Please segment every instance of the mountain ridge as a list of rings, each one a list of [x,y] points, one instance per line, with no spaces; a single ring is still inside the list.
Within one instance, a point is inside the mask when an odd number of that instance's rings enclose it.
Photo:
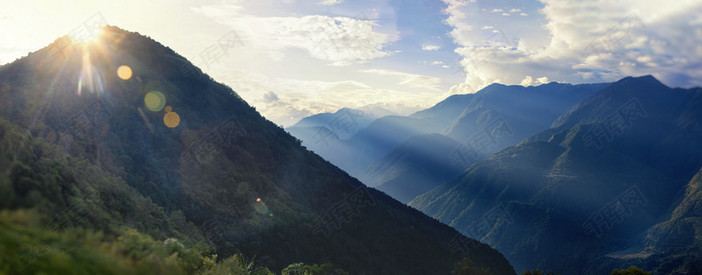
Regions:
[[[515,144],[549,127],[557,117],[577,103],[609,85],[609,83],[571,85],[556,82],[533,87],[509,86],[495,83],[473,94],[453,95],[429,108],[406,117],[398,116],[388,116],[375,120],[353,137],[346,139],[330,139],[327,143],[316,145],[312,143],[317,139],[298,133],[293,133],[311,149],[359,179],[369,186],[382,186],[389,181],[393,181],[392,188],[380,189],[403,201],[412,200],[406,196],[417,196],[419,191],[425,191],[454,176],[474,163],[508,146]],[[422,148],[413,148],[410,143],[413,138],[428,134],[441,134],[455,141],[454,148],[432,148],[437,152],[443,152],[444,157],[434,157],[432,162],[422,161]],[[395,169],[390,167],[421,167],[428,165],[439,167],[455,167],[451,173],[423,173],[425,177],[414,173],[418,169]],[[398,187],[404,185],[404,190],[415,190],[408,193]],[[398,161],[397,155],[405,156]]]
[[[370,189],[318,156],[304,149],[296,139],[259,114],[230,88],[214,81],[175,52],[150,38],[107,26],[101,39],[83,44],[51,45],[0,68],[1,117],[27,130],[33,138],[53,143],[71,156],[94,164],[104,171],[120,177],[129,187],[153,202],[164,215],[192,224],[221,257],[243,253],[257,256],[257,263],[278,270],[294,262],[329,263],[353,273],[401,273],[416,274],[430,272],[448,273],[455,261],[467,257],[477,266],[503,274],[515,274],[510,264],[497,251],[477,242],[470,251],[457,251],[452,242],[459,233],[377,191]],[[133,74],[125,79],[115,73],[120,66],[128,66]],[[110,193],[99,192],[101,201],[111,198]],[[15,186],[21,186],[21,177],[9,180]],[[377,257],[369,257],[367,251],[378,251]],[[188,236],[182,229],[175,230],[184,234],[172,237]],[[62,55],[55,55],[57,45]],[[120,225],[128,227],[131,221]]]

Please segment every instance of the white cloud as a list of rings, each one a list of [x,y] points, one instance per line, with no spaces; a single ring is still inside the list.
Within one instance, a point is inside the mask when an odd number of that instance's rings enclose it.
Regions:
[[[328,6],[330,6],[342,3],[344,1],[342,0],[324,0],[320,2],[320,4]]]
[[[263,99],[265,103],[269,103],[278,102],[279,100],[279,99],[278,95],[273,92],[269,92],[265,94],[264,95],[264,99]]]
[[[510,14],[508,13],[503,13],[500,15],[505,16],[510,16]]]
[[[445,63],[442,61],[434,61],[430,64],[433,65],[441,65]]]
[[[549,83],[549,81],[548,77],[539,77],[535,79],[532,78],[532,76],[526,76],[520,83],[520,85],[525,86],[536,86]]]
[[[267,118],[284,126],[290,126],[305,117],[313,114],[325,112],[333,112],[343,107],[358,108],[369,105],[381,104],[391,111],[406,114],[408,109],[415,111],[422,108],[426,108],[437,101],[437,92],[426,85],[431,85],[432,81],[429,77],[386,70],[375,69],[364,72],[387,77],[397,77],[400,85],[421,87],[426,92],[408,93],[406,89],[386,89],[374,87],[362,82],[349,80],[337,81],[315,81],[272,77],[260,74],[237,70],[233,70],[213,77],[224,82],[231,87],[245,100],[255,106],[257,110]]]
[[[546,1],[545,13],[550,22],[547,26],[553,35],[552,46],[547,54],[568,57],[575,57],[575,63],[572,67],[576,73],[588,72],[579,76],[587,76],[591,79],[609,81],[628,75],[652,74],[670,85],[689,86],[702,84],[698,77],[702,74],[702,62],[693,57],[702,52],[696,52],[702,42],[702,33],[700,25],[695,26],[690,22],[702,12],[702,3],[693,1],[684,2],[679,5],[660,5],[652,1],[627,1],[607,3],[603,6],[580,6],[586,10],[575,16],[565,14],[574,11],[561,1]],[[688,60],[681,63],[673,60]]]
[[[520,16],[528,16],[528,14],[526,13],[522,13],[524,12],[520,13]]]
[[[520,85],[525,86],[532,86],[533,84],[533,78],[531,76],[527,76],[521,81]]]
[[[503,9],[499,9],[495,8],[497,9],[493,9],[491,12],[495,13],[499,12],[503,12]]]
[[[475,35],[472,31],[474,27],[466,22],[468,22],[468,17],[466,13],[461,10],[472,2],[468,1],[456,0],[442,0],[449,6],[444,11],[448,16],[446,23],[451,26],[455,27],[450,31],[449,35],[457,44],[462,46],[470,44],[472,43],[470,41],[475,39]]]
[[[339,66],[367,62],[373,59],[386,56],[391,53],[383,50],[383,44],[391,42],[387,35],[373,31],[374,23],[370,20],[362,20],[345,17],[333,17],[316,15],[297,17],[261,17],[242,14],[240,7],[229,5],[218,5],[193,8],[193,11],[209,16],[218,22],[232,27],[246,37],[251,47],[266,52],[272,59],[279,59],[284,57],[288,49],[300,49],[304,50],[313,57]]]
[[[422,50],[427,51],[436,51],[440,49],[441,49],[441,47],[437,45],[422,45]]]
[[[370,73],[387,76],[392,76],[400,78],[402,80],[397,84],[404,85],[410,87],[418,88],[436,91],[442,91],[438,87],[441,81],[439,78],[422,75],[401,72],[389,70],[377,69],[368,69],[361,71],[365,73]]]
[[[455,51],[463,58],[460,63],[466,75],[465,81],[451,88],[452,93],[465,93],[474,92],[493,82],[533,85],[547,83],[551,79],[573,83],[615,81],[624,76],[652,74],[669,85],[686,87],[702,85],[702,60],[696,57],[702,56],[702,5],[701,1],[687,1],[678,5],[662,5],[653,1],[600,1],[586,2],[575,0],[541,0],[545,7],[541,10],[545,20],[546,39],[534,40],[527,34],[543,31],[539,30],[528,30],[515,40],[498,29],[493,39],[482,32],[465,27],[480,19],[468,17],[470,7],[458,5],[450,1],[444,1],[450,6],[445,11],[453,21],[447,20],[447,24],[452,25],[451,37],[459,47]],[[509,10],[524,16],[529,15],[517,9]],[[542,75],[536,79],[524,75]],[[481,30],[489,30],[491,26],[484,26]]]

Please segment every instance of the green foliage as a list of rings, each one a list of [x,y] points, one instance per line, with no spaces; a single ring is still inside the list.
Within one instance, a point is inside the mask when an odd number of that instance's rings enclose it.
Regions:
[[[622,270],[615,269],[609,274],[614,275],[650,275],[651,273],[644,270],[635,266],[631,266],[628,269]]]
[[[467,257],[465,257],[454,264],[451,274],[458,275],[486,275],[491,274],[489,269],[484,267],[479,267],[475,266],[471,259]]]
[[[336,268],[333,264],[329,263],[324,264],[320,265],[315,264],[313,265],[308,265],[301,263],[293,263],[287,267],[282,270],[281,275],[348,275],[348,273],[340,269]]]
[[[545,273],[537,269],[533,270],[529,270],[522,272],[522,275],[554,275],[556,274],[552,271],[547,272],[549,273]]]
[[[36,211],[19,210],[15,211],[3,210],[0,215],[0,255],[4,256],[0,264],[0,273],[17,274],[35,274],[39,273],[66,274],[248,274],[263,275],[272,274],[268,269],[254,266],[253,261],[245,261],[243,255],[236,255],[217,262],[217,256],[199,247],[186,247],[171,238],[163,242],[154,240],[149,236],[131,229],[115,238],[103,233],[77,228],[59,231],[55,231],[37,227],[38,220]]]
[[[215,265],[207,270],[200,273],[204,275],[227,274],[234,274],[257,275],[270,275],[275,274],[265,267],[257,267],[248,264],[242,265],[242,263],[246,263],[246,261],[241,259],[246,258],[242,255],[235,255],[219,262]],[[254,264],[251,260],[250,264]],[[214,257],[216,258],[216,254]]]

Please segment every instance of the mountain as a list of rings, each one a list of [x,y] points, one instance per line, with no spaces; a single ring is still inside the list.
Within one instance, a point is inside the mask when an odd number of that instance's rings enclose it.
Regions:
[[[612,252],[594,260],[594,261],[606,267],[601,270],[603,271],[610,266],[627,266],[635,265],[658,274],[702,274],[702,268],[699,264],[702,260],[702,241],[700,237],[702,233],[702,190],[702,170],[701,168],[685,188],[681,201],[671,214],[669,219],[653,226],[644,232],[628,249]]]
[[[366,179],[368,169],[371,164],[411,137],[429,133],[426,129],[422,128],[419,120],[410,117],[400,116],[387,116],[374,121],[367,127],[361,130],[353,137],[343,142],[344,147],[339,148],[346,151],[343,162],[338,163],[340,167],[352,175],[362,179]]]
[[[579,102],[590,97],[609,85],[608,83],[575,85],[552,82],[544,85],[528,87],[514,85],[506,86],[499,84],[493,84],[478,92],[471,102],[445,132],[450,137],[467,144],[478,160],[484,158],[508,146],[514,145],[522,140],[548,128],[557,118]]]
[[[584,84],[576,85],[554,83],[534,87],[512,86],[493,84],[474,94],[452,96],[431,108],[411,115],[422,121],[422,128],[431,131],[441,131],[457,142],[452,148],[441,147],[446,143],[428,143],[421,149],[405,144],[399,146],[406,156],[400,160],[391,157],[382,159],[372,165],[371,175],[363,178],[370,186],[384,186],[386,181],[403,178],[403,188],[379,189],[404,202],[413,198],[406,198],[407,194],[417,196],[419,190],[426,191],[460,174],[465,168],[499,150],[517,143],[523,139],[549,127],[551,123],[579,101],[591,96],[609,84]],[[421,175],[417,175],[422,169],[406,170],[405,175],[396,169],[384,172],[383,167],[422,167],[428,164],[423,152],[432,152],[431,166],[448,168],[441,171],[431,168]],[[403,193],[401,189],[413,191]]]
[[[512,86],[493,84],[473,94],[453,95],[431,107],[408,116],[387,116],[376,120],[352,137],[348,138],[340,137],[340,142],[314,142],[321,134],[314,138],[299,132],[291,132],[314,151],[358,178],[365,179],[368,167],[411,137],[433,133],[445,134],[466,146],[471,151],[465,153],[466,160],[462,160],[466,167],[474,161],[495,152],[504,147],[515,144],[523,139],[548,128],[553,121],[580,101],[593,95],[609,84],[585,84],[577,85],[554,83],[534,87]],[[315,116],[300,120],[300,124],[307,125],[309,120],[320,120]],[[506,129],[504,136],[491,137],[497,133],[496,129]],[[488,135],[488,144],[482,143],[481,135],[485,131]],[[326,113],[321,117],[329,117]],[[372,182],[368,185],[378,185]]]
[[[0,269],[30,273],[103,273],[113,264],[117,273],[199,273],[268,274],[262,270],[252,271],[252,257],[256,265],[276,270],[302,268],[300,262],[313,265],[304,268],[358,274],[447,274],[459,260],[495,274],[515,274],[511,266],[500,253],[364,185],[330,163],[302,147],[299,141],[259,114],[228,87],[216,82],[175,52],[148,37],[106,26],[97,40],[83,43],[64,36],[43,49],[0,68],[0,156],[2,209],[0,213],[0,252],[5,260],[0,265]],[[222,45],[221,51],[233,50]]]
[[[338,137],[342,139],[347,139],[356,134],[361,129],[369,125],[376,117],[371,113],[347,108],[343,108],[334,113],[322,113],[304,118],[292,126],[287,129],[292,135],[301,134],[304,129],[310,128],[317,129],[324,127]],[[312,138],[311,135],[304,140],[308,140]]]
[[[381,103],[376,103],[374,104],[366,105],[361,107],[357,109],[365,113],[374,118],[380,118],[385,116],[394,115],[398,115],[397,111],[402,112],[406,108],[401,108],[401,106],[387,106]],[[392,111],[387,108],[397,109],[396,111]]]
[[[627,249],[640,240],[636,238],[653,226],[669,218],[685,187],[702,165],[702,100],[702,89],[671,89],[650,76],[624,78],[578,104],[555,121],[551,128],[497,153],[475,164],[455,178],[415,198],[410,205],[452,226],[467,235],[490,244],[503,253],[518,270],[536,268],[571,274],[585,274],[611,271],[612,266],[625,262],[597,261],[606,255]],[[675,266],[662,266],[659,271],[667,274]],[[651,266],[657,258],[648,258],[645,266]],[[677,260],[683,261],[693,259],[688,256]],[[613,266],[621,269],[628,266]]]
[[[433,106],[427,109],[413,113],[409,116],[424,121],[425,121],[424,126],[431,127],[428,131],[440,133],[445,132],[461,114],[477,98],[476,94],[484,92],[482,90],[474,94],[468,94],[452,95]]]
[[[380,182],[375,188],[392,196],[400,202],[406,203],[418,195],[426,192],[453,177],[463,171],[464,167],[456,162],[451,164],[447,163],[448,157],[459,144],[451,138],[438,134],[428,134],[411,138],[393,150],[370,169],[368,182]]]
[[[475,162],[548,128],[562,114],[579,102],[595,94],[610,84],[586,84],[574,85],[554,83],[534,87],[512,86],[493,84],[473,94],[453,95],[431,107],[408,116],[387,116],[374,121],[351,138],[345,139],[323,129],[305,132],[298,130],[290,132],[312,150],[370,186],[387,186],[381,190],[404,202],[412,199],[407,195],[417,195],[455,176]],[[425,144],[426,148],[415,150],[412,144],[406,144],[411,138],[428,134],[443,134],[457,142],[452,148],[445,148],[446,143]],[[424,152],[433,152],[433,167],[449,167],[437,173],[435,168],[422,172],[412,169],[411,173],[403,173],[408,170],[396,167],[421,167],[426,164]],[[440,151],[444,156],[437,156]]]

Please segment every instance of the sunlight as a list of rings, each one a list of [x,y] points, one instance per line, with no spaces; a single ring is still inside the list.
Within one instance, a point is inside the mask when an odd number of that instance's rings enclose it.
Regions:
[[[95,92],[99,94],[103,92],[104,90],[102,79],[102,76],[95,66],[92,64],[90,51],[89,51],[87,46],[83,45],[82,53],[83,52],[81,65],[81,69],[78,80],[77,94],[80,95],[87,88],[91,92]]]
[[[82,68],[79,77],[77,91],[77,95],[81,95],[84,85],[90,86],[91,88],[93,84],[92,79],[92,65],[90,59],[90,55],[88,51],[84,49],[82,60]]]
[[[67,35],[72,41],[73,43],[78,44],[95,44],[104,33],[103,28],[97,28],[92,30],[86,29],[77,29],[80,31],[75,31]]]
[[[104,33],[103,29],[102,28],[98,28],[94,30],[93,29],[92,35],[88,37],[85,41],[85,43],[92,44],[96,43],[102,36]]]

